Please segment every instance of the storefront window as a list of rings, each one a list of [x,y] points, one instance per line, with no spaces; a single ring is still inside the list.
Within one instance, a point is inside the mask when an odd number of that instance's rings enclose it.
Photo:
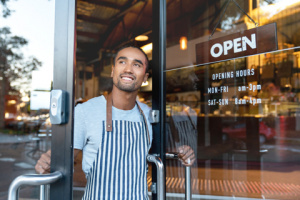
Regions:
[[[299,13],[300,1],[282,1],[278,0],[268,1],[229,1],[221,0],[219,1],[170,1],[167,6],[167,66],[166,75],[168,132],[167,130],[167,150],[174,151],[179,145],[188,145],[192,147],[197,157],[197,161],[193,164],[192,175],[192,192],[195,196],[206,195],[211,199],[220,196],[231,198],[243,197],[265,199],[298,199],[300,183],[298,179],[300,162],[299,155],[299,94],[299,37]],[[260,53],[255,53],[240,57],[234,56],[234,51],[228,50],[229,59],[201,63],[197,62],[197,56],[206,56],[206,54],[197,54],[196,45],[217,38],[223,43],[222,38],[234,33],[241,33],[256,27],[256,22],[258,28],[271,23],[276,23],[277,42],[278,46],[277,50]],[[167,192],[172,194],[184,192],[184,187],[181,182],[184,178],[181,164],[175,161],[167,161]],[[187,38],[187,48],[182,50],[180,45],[182,36]]]

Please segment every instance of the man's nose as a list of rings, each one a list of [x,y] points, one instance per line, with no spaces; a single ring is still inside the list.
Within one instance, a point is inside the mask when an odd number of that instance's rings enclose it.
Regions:
[[[124,71],[128,73],[130,73],[128,72],[132,73],[132,64],[131,63],[127,63],[125,66]]]

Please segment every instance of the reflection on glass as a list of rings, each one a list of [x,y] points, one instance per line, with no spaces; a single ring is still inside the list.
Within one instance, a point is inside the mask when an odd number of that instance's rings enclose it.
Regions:
[[[181,145],[190,145],[197,154],[198,161],[193,167],[192,176],[193,194],[223,195],[228,196],[234,195],[258,198],[264,196],[270,198],[283,198],[298,194],[296,190],[287,189],[291,186],[298,187],[299,181],[293,177],[300,172],[296,169],[299,167],[298,143],[299,127],[298,121],[299,103],[298,80],[292,77],[298,77],[298,71],[297,48],[293,51],[281,51],[267,55],[260,55],[202,66],[167,71],[167,119],[168,123],[167,130],[167,151],[174,152]],[[184,169],[178,161],[167,161],[167,192],[174,193],[184,193],[184,188],[180,186],[180,182],[184,176]],[[279,68],[289,62],[292,62],[289,75],[279,74]],[[285,57],[290,55],[290,61],[284,60],[280,62],[272,61],[280,56]],[[291,194],[287,192],[281,194],[273,192],[274,189],[282,189],[289,190]],[[273,73],[266,72],[265,65],[274,65]],[[234,75],[225,76],[221,74],[233,71]],[[258,63],[264,63],[261,68]],[[192,80],[193,74],[197,77]],[[251,187],[257,188],[251,191]]]
[[[181,154],[180,149],[187,146],[191,148],[194,152],[196,159],[197,157],[197,138],[198,134],[197,125],[197,110],[199,113],[198,101],[200,96],[192,92],[188,93],[181,93],[171,94],[167,95],[166,104],[167,102],[167,116],[166,133],[167,143],[166,152]],[[175,179],[171,181],[179,187],[168,188],[167,192],[184,192],[185,166],[178,160],[167,160],[166,165],[168,168],[166,175],[168,177],[165,182],[169,182],[173,179]],[[193,176],[197,176],[197,161],[192,166],[192,172]],[[194,75],[196,79],[190,80],[192,85],[197,78],[193,73],[188,76],[192,79]]]
[[[197,154],[197,163],[193,166],[192,175],[192,191],[195,198],[201,199],[201,194],[210,199],[221,198],[228,199],[244,197],[248,198],[271,199],[298,199],[300,182],[296,177],[300,176],[299,141],[300,122],[299,117],[299,87],[299,59],[298,22],[300,1],[296,0],[287,2],[278,0],[270,1],[236,1],[243,10],[261,26],[275,22],[277,23],[278,51],[240,58],[235,58],[215,63],[197,64],[195,45],[208,40],[214,26],[218,23],[219,17],[227,2],[225,0],[212,3],[203,3],[199,1],[188,2],[184,1],[169,3],[168,8],[167,69],[166,73],[167,107],[167,151],[172,151],[179,144],[186,144],[191,145]],[[254,28],[255,24],[232,3],[230,3],[212,39]],[[184,192],[182,168],[179,163],[168,161],[166,169],[167,173],[166,188],[170,198]],[[179,38],[183,35],[188,35],[188,48],[184,51],[180,50]]]

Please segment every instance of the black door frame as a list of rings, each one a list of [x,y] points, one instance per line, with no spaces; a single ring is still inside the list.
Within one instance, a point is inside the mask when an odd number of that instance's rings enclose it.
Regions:
[[[166,10],[167,12],[166,4],[166,0],[152,0],[153,22],[153,28],[152,35],[153,39],[152,70],[152,75],[153,79],[152,84],[152,110],[159,110],[159,123],[153,124],[153,132],[152,153],[158,154],[162,160],[165,167],[165,154],[166,128],[165,124],[166,116],[166,105],[165,101],[166,93],[166,72],[165,74],[166,66]],[[152,166],[152,181],[153,183],[157,182],[156,171],[156,167]],[[152,193],[153,200],[157,200],[157,195]],[[166,168],[164,168],[164,169],[166,173]],[[166,192],[165,194],[164,194],[166,199]]]
[[[51,185],[50,194],[50,200],[57,200],[59,199],[64,200],[72,199],[73,193],[72,189],[73,183],[73,124],[74,92],[75,45],[75,29],[76,7],[76,0],[60,0],[55,2],[55,23],[54,54],[53,89],[59,89],[67,91],[68,95],[67,105],[69,112],[67,124],[59,125],[52,125],[51,158],[51,172],[58,171],[63,172],[63,178],[59,181]]]

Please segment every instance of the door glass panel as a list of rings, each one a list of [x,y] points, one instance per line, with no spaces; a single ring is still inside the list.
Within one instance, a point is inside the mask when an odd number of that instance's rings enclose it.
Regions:
[[[51,147],[51,125],[49,119],[50,91],[52,83],[54,43],[54,0],[49,1],[45,0],[39,1],[28,0],[10,1],[0,1],[0,19],[1,23],[0,28],[0,170],[0,199],[7,199],[8,189],[10,184],[17,176],[25,174],[35,174],[35,165],[41,154]],[[39,195],[39,186],[32,187],[25,186],[20,189],[19,195],[20,199],[38,199]]]
[[[167,54],[166,72],[167,136],[167,151],[178,152],[178,147],[182,145],[189,145],[194,151],[197,159],[192,168],[192,192],[195,199],[218,199],[221,195],[223,199],[298,199],[300,182],[297,178],[300,174],[299,144],[299,56],[300,44],[298,40],[299,30],[298,22],[300,1],[283,1],[279,0],[267,1],[248,1],[236,0],[239,7],[231,0],[224,15],[220,20],[220,17],[228,1],[220,0],[218,1],[168,1],[167,8]],[[196,59],[196,44],[207,41],[216,26],[212,39],[249,29],[254,28],[255,24],[241,10],[245,11],[251,18],[261,26],[277,22],[278,51],[220,61],[215,63],[197,64]],[[166,188],[169,198],[184,197],[184,166],[176,160],[168,160],[166,168]]]

